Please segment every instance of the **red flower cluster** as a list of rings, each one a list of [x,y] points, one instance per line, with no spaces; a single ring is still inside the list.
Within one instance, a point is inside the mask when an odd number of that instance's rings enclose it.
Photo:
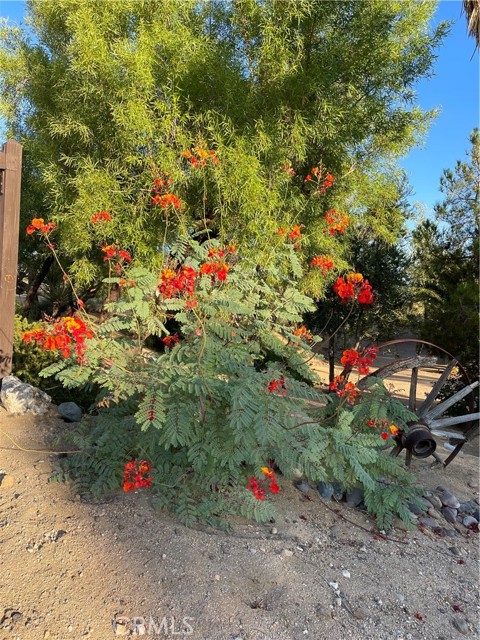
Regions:
[[[177,196],[171,193],[162,194],[162,195],[156,194],[152,199],[152,205],[159,205],[166,210],[170,204],[174,208],[180,210],[182,206],[180,201]]]
[[[23,341],[28,344],[33,341],[44,350],[49,351],[55,351],[59,350],[65,358],[69,357],[73,346],[79,362],[81,362],[86,348],[85,340],[93,338],[93,333],[87,327],[84,321],[76,317],[63,317],[58,320],[46,330],[41,329],[28,332],[23,335]]]
[[[97,224],[102,221],[110,222],[111,221],[111,217],[109,213],[105,211],[101,212],[99,212],[91,216],[90,221],[93,224]]]
[[[333,260],[330,256],[315,256],[311,262],[311,267],[317,267],[321,269],[324,276],[329,270],[335,267]]]
[[[324,231],[329,233],[331,236],[335,236],[338,233],[344,233],[346,228],[349,224],[349,218],[344,214],[334,209],[330,210],[327,210],[325,214],[325,220],[328,227],[329,228]]]
[[[173,182],[172,178],[165,173],[163,179],[155,179],[151,190],[152,200],[152,205],[159,205],[166,210],[170,205],[174,208],[180,210],[182,206],[178,197],[169,191],[170,186]]]
[[[304,226],[303,224],[299,225],[294,225],[290,230],[283,228],[278,229],[277,234],[281,236],[286,235],[289,241],[295,244],[295,248],[299,248],[299,241],[302,239],[301,230]]]
[[[330,391],[335,391],[339,397],[346,397],[347,402],[353,405],[356,399],[360,393],[359,391],[352,382],[345,382],[344,376],[337,376],[330,382],[329,387]]]
[[[31,223],[26,229],[26,234],[31,235],[37,231],[44,233],[47,235],[57,226],[52,222],[45,224],[43,218],[34,218]]]
[[[308,331],[306,327],[302,325],[296,329],[295,328],[294,335],[297,337],[307,340],[312,340],[312,336],[311,332]]]
[[[370,347],[363,350],[362,354],[353,349],[344,351],[340,362],[344,365],[345,369],[351,370],[356,366],[360,375],[367,375],[370,371],[369,367],[373,364],[373,361],[377,358],[378,348],[376,347]]]
[[[194,154],[193,150],[186,150],[182,155],[190,162],[191,166],[198,169],[198,168],[207,166],[208,161],[212,162],[214,165],[218,165],[219,159],[214,150],[207,150],[200,148]]]
[[[142,460],[137,464],[137,460],[133,460],[125,464],[124,473],[124,480],[123,487],[125,492],[129,492],[134,491],[142,487],[148,488],[152,486],[152,476],[146,475],[151,472],[151,465],[147,460]]]
[[[268,385],[268,391],[271,392],[278,391],[281,395],[285,396],[287,392],[285,385],[285,379],[283,375],[281,375],[278,380],[272,379]]]
[[[105,245],[100,248],[104,253],[104,261],[108,261],[116,257],[121,262],[125,261],[129,263],[132,261],[131,255],[126,251],[122,249],[118,249],[114,244],[110,245]]]
[[[247,486],[247,490],[251,490],[256,499],[261,500],[265,500],[266,490],[260,486],[260,482],[256,477],[251,477]],[[272,493],[276,494],[280,492],[280,488],[276,480],[274,471],[267,467],[262,467],[261,470],[265,477],[265,480],[269,480],[269,489]]]
[[[331,188],[336,178],[331,174],[327,172],[323,178],[323,172],[320,166],[316,166],[311,169],[309,174],[306,176],[305,181],[307,183],[311,182],[315,176],[317,187],[317,191],[322,194],[326,193],[326,189]]]
[[[166,347],[170,348],[170,349],[174,347],[175,345],[179,343],[180,339],[178,335],[169,335],[162,339],[162,341]]]
[[[367,423],[368,427],[377,428],[383,429],[379,436],[384,440],[387,440],[391,436],[395,438],[398,435],[403,431],[393,424],[389,425],[387,420],[370,419]],[[390,432],[386,431],[387,426]]]
[[[215,261],[203,263],[200,267],[199,272],[202,275],[211,275],[214,282],[216,277],[220,281],[226,281],[228,271],[230,270],[230,266],[224,262],[215,260]]]
[[[374,298],[372,292],[372,288],[368,280],[364,279],[362,274],[358,273],[351,273],[344,277],[339,277],[336,281],[333,287],[334,292],[338,294],[344,304],[349,301],[358,300],[359,303],[365,305],[369,305],[373,303]]]
[[[184,293],[190,297],[194,294],[195,281],[199,275],[193,268],[182,266],[176,271],[169,269],[163,269],[161,276],[161,282],[157,288],[160,294],[167,298],[172,298]]]

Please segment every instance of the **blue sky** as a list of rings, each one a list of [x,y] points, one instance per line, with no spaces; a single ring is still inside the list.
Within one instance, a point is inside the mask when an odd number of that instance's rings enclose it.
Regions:
[[[419,105],[425,109],[440,108],[441,112],[429,131],[424,147],[412,151],[402,164],[407,172],[414,192],[411,198],[412,202],[424,203],[426,214],[431,213],[434,203],[442,198],[438,188],[441,175],[444,168],[454,167],[457,160],[463,159],[469,146],[468,139],[469,134],[474,127],[479,126],[479,54],[474,52],[474,39],[467,37],[465,16],[461,12],[462,0],[442,0],[434,17],[434,25],[444,20],[453,21],[451,31],[438,53],[438,58],[435,65],[435,77],[420,82],[417,88]],[[23,15],[25,4],[19,0],[0,0],[0,16],[10,18],[14,21],[20,21]]]

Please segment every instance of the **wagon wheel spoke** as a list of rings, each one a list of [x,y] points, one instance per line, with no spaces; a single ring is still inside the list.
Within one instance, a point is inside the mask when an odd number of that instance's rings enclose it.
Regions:
[[[466,386],[456,393],[449,398],[439,404],[423,416],[427,422],[427,423],[433,420],[442,414],[448,409],[465,397],[471,393],[475,388],[479,386],[479,382],[478,381]]]
[[[409,395],[408,409],[412,412],[416,412],[417,385],[418,379],[418,367],[414,367],[412,370]]]
[[[426,414],[437,398],[439,393],[442,388],[446,383],[454,367],[456,366],[457,362],[456,360],[452,360],[442,373],[440,377],[435,384],[419,408],[417,412],[417,417],[421,418]]]

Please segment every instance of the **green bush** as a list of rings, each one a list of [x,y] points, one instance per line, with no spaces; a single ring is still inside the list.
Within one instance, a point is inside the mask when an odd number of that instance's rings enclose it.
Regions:
[[[81,452],[64,460],[64,477],[71,477],[79,489],[103,493],[121,485],[124,464],[132,458],[148,459],[153,467],[154,491],[159,503],[176,512],[184,523],[205,522],[221,526],[228,515],[241,514],[264,522],[274,515],[270,500],[258,500],[247,488],[250,477],[261,476],[262,467],[274,465],[285,478],[293,478],[296,468],[310,481],[337,480],[347,489],[361,484],[365,492],[365,503],[383,528],[390,525],[395,512],[408,519],[404,499],[414,496],[413,479],[398,460],[383,454],[384,440],[368,423],[371,418],[386,419],[403,428],[411,415],[378,383],[355,398],[326,391],[307,364],[311,349],[294,333],[303,315],[314,303],[294,286],[302,275],[293,244],[279,245],[277,262],[259,266],[232,255],[225,271],[217,257],[222,250],[212,242],[202,246],[191,241],[173,247],[160,277],[140,267],[132,267],[123,278],[110,278],[109,283],[124,283],[122,299],[108,307],[112,317],[99,326],[81,358],[73,355],[48,367],[42,375],[55,376],[68,388],[92,383],[102,389],[98,404],[100,416],[91,423],[84,423],[72,438]],[[180,328],[178,337],[165,339],[170,345],[163,354],[144,350],[145,341],[153,334],[166,338],[166,320],[174,318]]]

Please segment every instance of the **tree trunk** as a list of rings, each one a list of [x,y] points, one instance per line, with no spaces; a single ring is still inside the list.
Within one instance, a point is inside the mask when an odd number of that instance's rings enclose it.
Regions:
[[[29,312],[32,306],[37,299],[38,290],[42,284],[54,262],[54,255],[49,255],[44,261],[42,266],[40,270],[29,289],[27,293],[25,301],[23,307],[23,312]]]

